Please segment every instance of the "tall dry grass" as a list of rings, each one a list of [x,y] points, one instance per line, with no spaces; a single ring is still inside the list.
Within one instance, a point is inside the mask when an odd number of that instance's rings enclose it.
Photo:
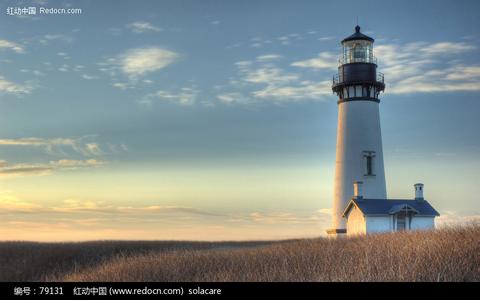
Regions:
[[[91,260],[97,253],[84,254],[82,259],[77,256],[70,258],[78,264],[74,271],[70,265],[63,274],[58,268],[53,268],[57,272],[46,271],[38,273],[35,278],[46,280],[85,281],[480,281],[480,226],[474,225],[466,227],[445,229],[427,232],[403,232],[337,239],[322,238],[286,241],[267,244],[249,244],[241,243],[225,245],[213,243],[206,247],[173,247],[169,250],[152,248],[137,252],[131,244],[133,251],[112,252],[101,259]],[[111,242],[110,246],[123,247],[117,242]],[[98,248],[105,248],[104,242],[98,242]],[[30,248],[29,255],[35,255]]]
[[[66,274],[74,273],[87,270],[111,261],[117,257],[130,257],[150,253],[159,253],[180,250],[203,250],[223,248],[254,247],[272,243],[264,242],[194,242],[188,241],[184,242],[174,241],[104,241],[56,243],[18,242],[0,242],[0,281],[43,281],[55,278],[60,279]]]

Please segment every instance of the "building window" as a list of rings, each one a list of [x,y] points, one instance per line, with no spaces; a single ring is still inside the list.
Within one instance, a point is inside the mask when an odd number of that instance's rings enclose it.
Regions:
[[[363,152],[365,167],[365,176],[375,176],[374,167],[374,163],[375,151],[365,151]]]

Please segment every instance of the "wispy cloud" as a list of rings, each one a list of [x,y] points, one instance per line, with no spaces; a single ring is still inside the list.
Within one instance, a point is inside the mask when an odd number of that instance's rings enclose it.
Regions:
[[[82,74],[81,77],[86,80],[91,80],[98,79],[98,76],[91,75],[87,74]]]
[[[0,50],[4,49],[11,50],[17,53],[24,53],[24,47],[21,45],[17,43],[11,41],[0,39]]]
[[[139,102],[141,104],[148,105],[152,105],[156,101],[160,100],[161,101],[166,101],[176,103],[180,105],[187,106],[194,104],[196,99],[199,92],[195,86],[190,87],[182,87],[179,91],[175,92],[162,90],[159,90],[154,93],[148,94],[142,98]]]
[[[329,224],[331,220],[331,213],[326,209],[321,209],[319,210],[310,212],[306,211],[300,212],[277,212],[273,211],[267,212],[260,212],[258,211],[250,213],[246,219],[255,222],[268,224],[272,225],[287,224],[322,224],[326,228]]]
[[[104,161],[100,161],[96,159],[77,160],[67,159],[62,159],[60,160],[54,161],[50,161],[50,164],[56,167],[69,168],[86,167],[99,166],[104,164],[105,162]]]
[[[51,173],[56,170],[71,170],[80,168],[95,167],[105,164],[105,162],[94,159],[80,160],[63,159],[56,161],[51,161],[48,163],[22,163],[10,164],[3,160],[0,160],[0,177],[24,176],[39,175],[47,175]]]
[[[449,92],[454,91],[476,91],[480,90],[480,66],[476,65],[468,65],[462,61],[464,53],[470,52],[476,49],[476,46],[463,42],[454,43],[452,42],[442,42],[430,44],[425,42],[415,42],[403,44],[382,44],[375,47],[374,51],[379,60],[379,70],[385,74],[385,78],[387,85],[388,93],[400,94],[407,93]]]
[[[0,177],[22,176],[29,175],[45,175],[50,173],[53,169],[53,167],[48,165],[36,164],[21,163],[17,164],[8,164],[6,161],[2,160],[0,162]]]
[[[100,144],[91,140],[96,136],[88,135],[77,138],[45,138],[31,137],[12,139],[0,139],[0,146],[8,146],[31,147],[38,147],[42,149],[47,153],[53,155],[67,155],[67,149],[83,156],[97,156],[105,154],[105,151],[101,149]]]
[[[229,93],[225,93],[217,95],[217,99],[223,103],[226,104],[236,104],[234,103],[245,104],[251,102],[250,98],[245,96],[241,93],[237,92],[227,92]]]
[[[71,43],[74,40],[72,36],[64,34],[57,34],[59,33],[54,34],[50,33],[51,34],[46,34],[42,36],[39,38],[39,42],[44,45],[47,45],[51,43],[49,42],[59,41],[67,43]]]
[[[162,31],[162,29],[151,24],[152,23],[142,21],[138,21],[128,24],[127,23],[127,28],[129,28],[132,32],[137,33],[154,32],[158,32]]]
[[[284,56],[277,54],[267,54],[263,55],[257,56],[256,60],[262,62],[268,61],[275,60],[282,58]]]
[[[306,81],[302,81],[295,85],[289,85],[281,86],[273,84],[268,84],[264,89],[258,90],[253,92],[253,95],[258,98],[268,99],[272,99],[277,102],[288,102],[304,100],[316,100],[321,99],[326,96],[331,95],[330,89],[331,85],[331,81],[326,81],[318,82]]]
[[[447,54],[456,54],[463,53],[467,51],[471,51],[476,49],[476,47],[472,45],[462,42],[455,42],[457,43],[449,42],[437,42],[439,43],[435,43],[427,45],[426,46],[421,48],[420,51],[428,55]],[[417,45],[421,45],[419,44],[417,43]]]
[[[33,89],[34,88],[32,84],[28,83],[19,84],[8,80],[4,77],[0,75],[0,93],[5,93],[14,95],[18,96],[26,94],[30,94]]]
[[[286,66],[282,66],[275,61],[280,57],[270,54],[260,56],[254,61],[241,61],[234,63],[238,70],[238,77],[230,81],[232,90],[222,92],[217,95],[217,99],[224,103],[232,104],[233,103],[252,103],[260,101],[268,101],[276,103],[282,103],[309,100],[320,100],[331,94],[331,81],[328,79],[320,81],[309,80],[305,74],[296,70],[289,70],[291,63],[285,62]],[[249,93],[245,94],[246,89]]]
[[[298,74],[288,73],[282,69],[272,66],[262,66],[262,67],[255,69],[244,70],[244,80],[251,83],[260,83],[271,84],[271,85],[275,84],[279,84],[286,83],[294,81],[298,79]]]
[[[317,57],[305,60],[293,62],[291,66],[306,68],[321,69],[336,70],[338,67],[338,56],[331,52],[321,52]]]

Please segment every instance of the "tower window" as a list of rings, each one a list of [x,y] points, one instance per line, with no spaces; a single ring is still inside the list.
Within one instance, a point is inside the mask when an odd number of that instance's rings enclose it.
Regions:
[[[372,158],[371,156],[367,156],[366,159],[367,160],[366,163],[367,172],[366,173],[367,175],[371,175],[373,174],[372,165]]]
[[[363,153],[365,165],[365,176],[375,176],[374,169],[374,163],[375,151],[364,151]]]

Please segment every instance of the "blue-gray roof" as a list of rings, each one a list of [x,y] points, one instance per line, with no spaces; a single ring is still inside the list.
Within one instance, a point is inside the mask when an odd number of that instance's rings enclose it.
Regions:
[[[387,215],[395,213],[406,209],[412,211],[418,215],[427,216],[439,216],[440,214],[425,200],[415,200],[393,199],[379,199],[353,198],[346,207],[344,212],[344,216],[346,215],[352,206],[352,205],[356,205],[360,209],[364,215]]]

